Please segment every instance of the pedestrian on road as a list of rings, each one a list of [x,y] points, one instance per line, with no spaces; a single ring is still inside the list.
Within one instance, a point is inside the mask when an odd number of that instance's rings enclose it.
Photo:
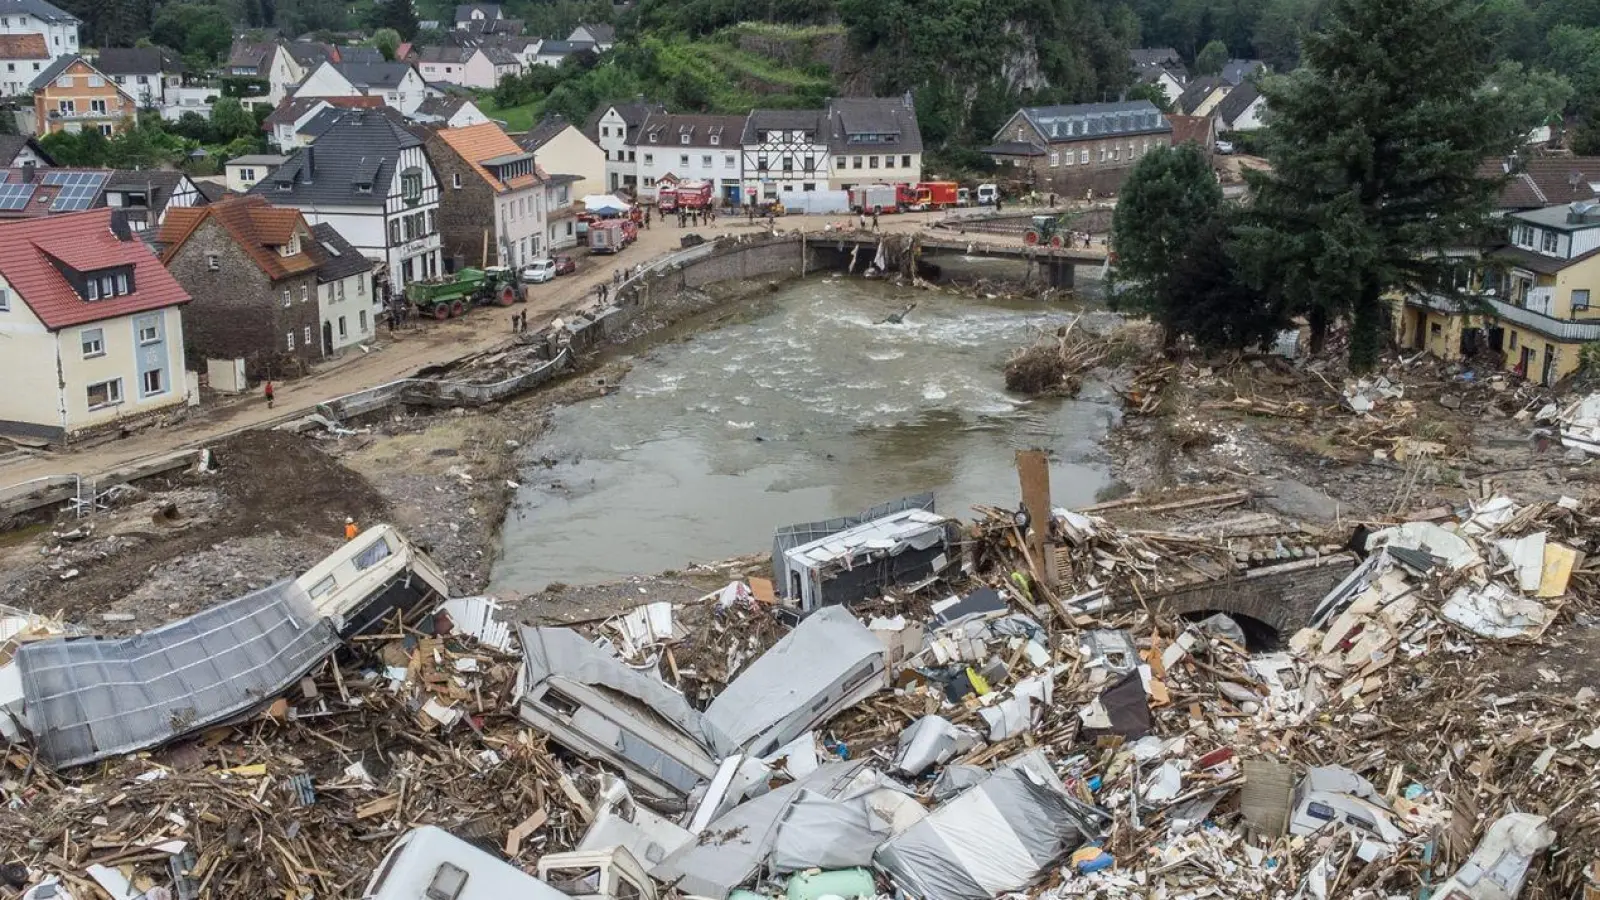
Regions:
[[[1057,197],[1056,193],[1052,192],[1048,196],[1048,204],[1050,208],[1055,208],[1057,204]]]
[[[359,533],[359,529],[352,516],[345,519],[344,531],[345,539],[349,541],[353,540]]]
[[[519,317],[517,313],[513,313],[510,318],[511,330],[514,335],[518,333],[519,323]]]
[[[865,212],[858,212],[858,230],[865,231],[867,228],[867,221]]]
[[[650,230],[651,226],[651,216],[647,213],[644,217],[644,222],[645,230]]]
[[[998,192],[995,197],[994,204],[996,213],[1002,212],[1002,200]]]
[[[270,379],[265,382],[263,390],[264,396],[269,410],[273,408],[275,397],[273,384]]]
[[[872,214],[872,230],[875,232],[879,231],[879,211],[875,208]]]
[[[749,224],[753,226],[755,219],[755,207],[753,203],[751,203],[746,206],[748,216]]]

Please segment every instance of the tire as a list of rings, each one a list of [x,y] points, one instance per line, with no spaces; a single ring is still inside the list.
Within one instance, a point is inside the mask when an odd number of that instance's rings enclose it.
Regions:
[[[1029,229],[1024,235],[1023,239],[1025,244],[1031,246],[1036,246],[1040,241],[1040,233]]]
[[[511,285],[504,285],[500,290],[497,297],[497,302],[500,307],[509,307],[516,301],[516,291]]]
[[[466,311],[466,303],[459,299],[450,304],[449,313],[450,317],[459,317],[464,315]]]
[[[1050,238],[1049,245],[1052,249],[1060,250],[1064,244],[1063,238],[1059,235],[1055,235]]]
[[[432,312],[433,318],[438,321],[442,321],[447,320],[450,316],[450,304],[446,303],[437,303],[432,308]]]

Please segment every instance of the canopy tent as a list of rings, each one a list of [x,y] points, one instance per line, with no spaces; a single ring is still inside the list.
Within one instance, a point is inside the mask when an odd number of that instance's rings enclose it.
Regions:
[[[631,210],[631,204],[611,194],[594,194],[584,196],[581,201],[587,212],[601,214],[621,214]]]

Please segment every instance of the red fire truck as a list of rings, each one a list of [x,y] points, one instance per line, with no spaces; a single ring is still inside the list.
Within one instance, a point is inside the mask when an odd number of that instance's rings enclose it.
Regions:
[[[679,182],[674,191],[676,206],[686,209],[704,209],[712,205],[713,186],[710,182],[699,180]]]
[[[914,188],[906,184],[887,185],[875,184],[852,188],[849,193],[849,203],[852,211],[865,214],[880,214],[901,212],[916,205],[918,197]]]
[[[942,209],[957,206],[959,198],[959,184],[955,182],[924,182],[916,184],[916,208],[921,210]]]

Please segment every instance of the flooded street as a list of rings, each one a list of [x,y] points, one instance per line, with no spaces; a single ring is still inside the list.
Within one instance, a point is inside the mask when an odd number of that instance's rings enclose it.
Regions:
[[[1004,392],[1001,366],[1040,327],[1054,328],[1071,317],[1060,305],[992,303],[856,280],[814,279],[785,287],[721,326],[644,352],[615,395],[560,409],[523,469],[521,490],[508,513],[492,587],[533,592],[555,581],[579,585],[765,550],[779,525],[848,514],[906,494],[935,491],[940,511],[964,517],[973,503],[1013,506],[1019,501],[1013,451],[1042,445],[1052,452],[1054,501],[1066,505],[1089,503],[1109,479],[1097,445],[1117,415],[1100,386],[1090,384],[1079,401],[1027,400]],[[918,304],[901,325],[877,324],[914,301]],[[556,459],[552,468],[532,460]]]

